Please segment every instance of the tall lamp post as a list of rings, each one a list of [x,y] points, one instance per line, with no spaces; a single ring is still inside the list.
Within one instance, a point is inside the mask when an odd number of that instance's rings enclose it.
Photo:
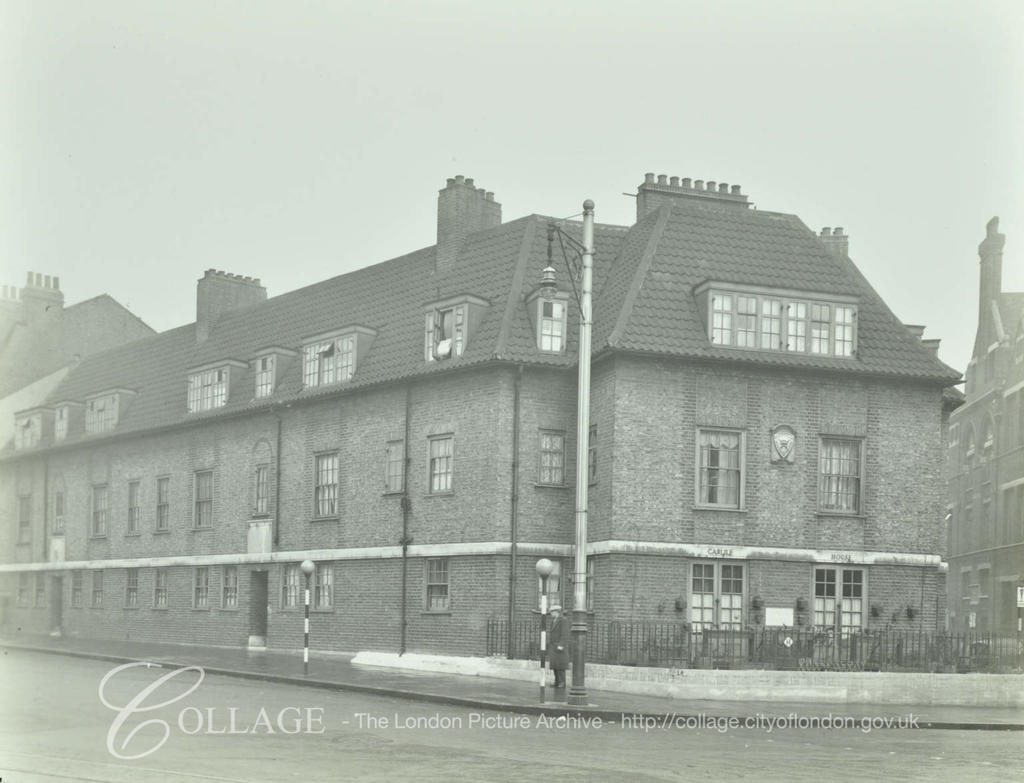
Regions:
[[[309,621],[310,603],[310,580],[315,568],[313,561],[306,559],[301,563],[300,568],[305,578],[304,605],[304,647],[303,652],[304,676],[308,675],[309,657],[309,629],[310,625]]]
[[[583,705],[588,703],[585,682],[585,651],[587,627],[587,544],[589,419],[592,312],[592,285],[594,242],[594,202],[588,198],[583,204],[582,244],[578,243],[555,226],[549,227],[548,267],[542,273],[542,295],[551,296],[555,292],[554,269],[551,263],[551,249],[556,231],[567,263],[571,268],[577,265],[565,253],[565,242],[569,243],[578,254],[579,264],[577,273],[580,279],[580,288],[576,291],[580,316],[578,364],[576,486],[575,531],[575,556],[573,576],[574,598],[571,626],[572,646],[572,678],[567,700],[570,705]]]
[[[554,566],[551,560],[542,558],[537,561],[535,568],[539,578],[540,639],[539,655],[540,659],[540,678],[539,683],[541,704],[545,702],[546,673],[545,669],[547,642],[546,628],[548,579],[553,571]]]

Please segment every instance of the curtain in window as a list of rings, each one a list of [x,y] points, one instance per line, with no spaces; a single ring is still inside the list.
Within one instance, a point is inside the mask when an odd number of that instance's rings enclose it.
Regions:
[[[739,507],[740,463],[739,452],[740,434],[732,432],[700,431],[700,498],[702,503],[735,507]]]
[[[859,512],[860,476],[860,441],[825,439],[821,443],[820,497],[822,509],[827,510],[853,512]]]

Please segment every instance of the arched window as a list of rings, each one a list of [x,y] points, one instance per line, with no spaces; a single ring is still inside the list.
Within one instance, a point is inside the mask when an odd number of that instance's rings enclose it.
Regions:
[[[994,428],[991,415],[985,417],[983,430],[983,434],[981,452],[981,456],[983,460],[989,460],[993,455],[995,441]]]

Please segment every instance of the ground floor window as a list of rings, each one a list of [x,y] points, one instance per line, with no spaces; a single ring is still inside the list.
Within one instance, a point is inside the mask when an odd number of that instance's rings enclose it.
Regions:
[[[449,574],[447,558],[434,558],[426,560],[425,569],[425,609],[430,612],[448,612],[450,607],[449,594]]]
[[[860,569],[824,567],[814,569],[814,597],[813,622],[814,626],[826,630],[835,629],[845,636],[863,629],[863,619],[865,591],[865,573]]]
[[[696,562],[691,565],[690,619],[691,627],[697,632],[711,629],[726,630],[740,630],[743,626],[744,565],[712,562]]]
[[[284,567],[282,581],[282,595],[281,604],[282,608],[297,608],[300,604],[300,598],[301,572],[298,564],[289,564]]]
[[[154,608],[166,608],[168,604],[168,573],[166,569],[157,569],[154,574]]]
[[[26,573],[19,573],[18,580],[17,601],[19,606],[29,606],[30,586],[30,574]]]
[[[103,570],[98,570],[93,572],[92,577],[92,607],[103,607]]]
[[[333,567],[329,564],[316,567],[314,577],[314,587],[313,606],[317,609],[330,609],[333,604]]]
[[[83,571],[72,571],[71,602],[72,607],[82,607],[83,582]]]
[[[126,569],[126,580],[125,607],[138,607],[138,584],[139,568]]]
[[[238,607],[238,566],[225,566],[223,570],[222,579],[222,607],[228,609],[234,609]]]
[[[201,609],[205,609],[209,607],[209,567],[199,567],[194,569],[193,592],[193,608]]]

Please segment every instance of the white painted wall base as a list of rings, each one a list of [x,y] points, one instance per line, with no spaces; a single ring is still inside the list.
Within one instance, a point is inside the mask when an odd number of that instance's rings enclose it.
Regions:
[[[850,704],[1003,707],[1024,707],[1024,674],[940,674],[872,672],[800,672],[765,670],[713,670],[634,667],[587,664],[587,686],[592,689],[684,700],[710,700],[763,701]],[[533,683],[537,681],[538,662],[497,658],[481,658],[361,651],[351,661],[355,664],[409,670],[516,680]]]

